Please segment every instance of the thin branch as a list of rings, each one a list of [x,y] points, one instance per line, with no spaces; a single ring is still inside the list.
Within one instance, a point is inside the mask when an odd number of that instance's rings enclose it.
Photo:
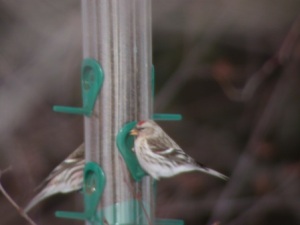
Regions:
[[[223,23],[224,19],[228,16],[228,11],[232,10],[234,3],[229,1],[224,7],[221,13],[215,17],[213,21],[211,21],[211,26],[207,27],[203,32],[202,42],[197,41],[194,45],[193,43],[184,55],[176,70],[169,79],[164,86],[156,96],[155,99],[155,110],[160,111],[167,107],[176,95],[180,89],[186,82],[189,78],[189,73],[186,71],[192,68],[198,63],[199,59],[199,55],[206,52],[210,47],[209,43],[214,42],[226,28]],[[206,74],[207,68],[203,68],[197,75],[205,78]],[[184,44],[189,45],[189,42]],[[190,38],[188,39],[191,43]]]
[[[12,168],[11,166],[7,167],[6,169],[2,170],[0,170],[0,180],[2,176],[2,175],[10,171]]]
[[[224,190],[212,214],[212,219],[219,217],[223,217],[228,216],[230,207],[230,205],[226,204],[226,200],[238,195],[239,192],[248,181],[247,172],[252,171],[255,166],[255,160],[250,153],[263,136],[268,128],[277,121],[284,107],[284,104],[290,95],[290,90],[296,87],[297,84],[294,79],[294,75],[293,71],[298,70],[298,62],[291,62],[288,67],[285,68],[282,75],[278,81],[268,102],[260,118],[255,127],[242,155],[241,156],[235,168],[230,181],[227,186]]]
[[[295,175],[291,174],[290,176],[286,177],[285,178],[282,182],[276,189],[262,197],[263,198],[256,199],[255,203],[252,206],[245,210],[234,219],[227,224],[232,225],[244,223],[241,221],[246,221],[247,217],[251,219],[251,215],[255,214],[255,212],[266,208],[269,206],[280,205],[285,204],[290,206],[290,209],[296,208],[295,212],[298,212],[294,214],[297,215],[297,219],[298,221],[300,217],[298,216],[299,208],[299,201],[296,199],[291,199],[290,198],[288,202],[284,196],[279,196],[278,193],[279,190],[284,190],[288,191],[290,189],[288,189],[292,184],[297,182],[297,177],[296,179]],[[293,207],[292,204],[296,204]]]
[[[0,191],[9,202],[18,212],[30,225],[37,225],[23,210],[10,196],[6,191],[0,181]],[[9,167],[2,171],[0,169],[0,180],[2,176],[2,175],[12,169]]]
[[[261,68],[252,75],[244,87],[240,90],[234,87],[231,83],[225,82],[221,80],[215,79],[221,86],[224,92],[228,98],[234,101],[246,101],[253,97],[254,94],[260,85],[280,66],[285,65],[291,57],[292,54],[299,39],[300,35],[300,14],[294,22],[291,27],[279,49],[270,59],[265,62]]]

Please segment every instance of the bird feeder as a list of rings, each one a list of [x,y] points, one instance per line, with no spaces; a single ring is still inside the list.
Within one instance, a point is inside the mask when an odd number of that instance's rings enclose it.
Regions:
[[[83,106],[78,108],[61,106],[55,106],[54,111],[84,115],[84,132],[86,164],[84,171],[84,184],[83,191],[85,212],[56,212],[57,216],[63,218],[85,220],[87,224],[114,225],[182,225],[184,221],[176,220],[161,220],[155,219],[155,181],[145,173],[140,166],[132,149],[133,145],[133,137],[129,135],[129,131],[135,126],[136,121],[149,119],[164,120],[181,120],[181,115],[165,114],[153,114],[154,78],[154,70],[152,63],[151,0],[82,0],[83,60],[81,74],[81,82]]]

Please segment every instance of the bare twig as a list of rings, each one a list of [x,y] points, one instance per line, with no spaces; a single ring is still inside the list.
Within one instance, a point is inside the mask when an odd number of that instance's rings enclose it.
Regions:
[[[283,190],[288,191],[289,186],[293,185],[297,180],[297,179],[292,173],[291,175],[287,177],[286,176],[282,182],[276,189],[262,197],[263,198],[256,199],[254,204],[251,205],[248,209],[244,210],[242,214],[239,214],[236,218],[231,221],[230,221],[229,225],[234,225],[244,223],[241,221],[246,221],[246,217],[251,218],[251,215],[255,213],[256,211],[261,210],[268,207],[269,206],[280,205],[285,204],[290,206],[290,209],[296,208],[295,212],[296,211],[295,215],[298,215],[299,209],[298,211],[299,205],[299,201],[296,200],[298,199],[291,199],[288,201],[286,201],[286,198],[278,195],[278,190]],[[297,216],[298,221],[299,220],[300,216]]]
[[[214,210],[212,215],[212,219],[214,220],[219,217],[226,217],[229,213],[230,205],[226,204],[226,199],[230,199],[239,194],[239,192],[247,182],[247,176],[246,172],[252,171],[255,166],[255,160],[250,153],[263,136],[269,127],[277,121],[284,107],[284,104],[290,95],[292,89],[296,88],[297,83],[294,78],[294,71],[299,69],[297,62],[293,62],[288,65],[285,69],[282,75],[278,81],[269,100],[269,101],[265,107],[263,112],[246,146],[243,154],[238,162],[231,179],[229,183],[223,192]]]
[[[253,131],[249,141],[235,169],[230,182],[223,192],[213,212],[210,222],[211,222],[220,217],[225,218],[228,216],[231,206],[226,200],[234,198],[234,196],[238,195],[239,191],[247,181],[247,175],[244,171],[250,171],[255,167],[255,162],[249,153],[254,147],[272,123],[273,124],[277,120],[284,107],[284,103],[290,94],[290,90],[296,87],[297,83],[293,77],[295,71],[299,69],[297,62],[291,61],[288,67],[287,67],[278,81],[268,102],[254,130]],[[298,31],[296,36],[295,32],[295,27],[300,27],[300,16],[292,27],[290,32],[287,36],[283,45],[276,56],[278,63],[282,64],[294,53],[293,49],[295,49],[296,41],[300,35]],[[266,67],[260,70],[263,75],[267,71]],[[270,65],[269,70],[272,69],[272,65]],[[292,45],[290,41],[294,42]]]
[[[6,191],[0,181],[0,191],[9,202],[18,212],[30,225],[37,225],[23,210],[10,196]],[[2,171],[0,169],[0,180],[2,175],[12,169],[9,167]]]
[[[283,65],[290,59],[292,54],[294,51],[296,45],[299,40],[300,34],[300,14],[294,22],[291,27],[289,31],[284,39],[282,44],[279,49],[270,59],[266,61],[260,69],[252,75],[244,87],[240,90],[234,87],[231,83],[225,82],[225,83],[221,80],[216,80],[221,86],[224,92],[228,98],[234,101],[246,101],[252,98],[258,87],[271,75],[278,67]]]
[[[265,133],[268,128],[277,120],[284,107],[284,103],[290,95],[290,90],[295,89],[297,84],[293,78],[295,71],[299,71],[298,63],[293,61],[292,61],[283,73],[274,89],[271,97],[263,112],[261,117],[258,122],[245,149],[244,153],[241,157],[234,171],[231,181],[225,189],[214,210],[210,222],[212,222],[217,218],[221,218],[225,219],[230,214],[229,209],[232,209],[232,204],[228,204],[228,200],[233,198],[238,195],[239,192],[243,187],[247,181],[247,176],[246,171],[251,171],[255,166],[255,161],[249,153],[255,146]],[[278,65],[282,65],[294,54],[295,50],[294,50],[300,35],[299,31],[296,31],[296,26],[299,30],[300,23],[300,16],[292,27],[283,44],[278,53],[264,65],[262,69],[256,74],[256,76],[260,75],[265,76],[271,73],[275,68],[275,62],[271,61],[276,59]],[[262,200],[256,203],[233,221],[229,224],[239,224],[245,217],[251,213],[264,202],[266,198],[263,198]],[[261,85],[258,81],[255,85]],[[260,79],[262,78],[256,77]]]
[[[156,96],[155,101],[155,109],[159,111],[164,109],[173,99],[176,95],[180,89],[186,82],[189,78],[187,71],[194,67],[199,61],[199,55],[200,55],[208,50],[210,45],[209,44],[216,40],[219,35],[218,34],[222,33],[226,28],[223,23],[224,19],[228,16],[228,10],[232,9],[234,2],[229,1],[224,7],[221,13],[214,18],[214,21],[211,21],[212,25],[206,28],[203,32],[203,41],[191,45],[184,55],[176,70],[169,79],[164,86]],[[202,68],[197,74],[198,76],[205,77],[207,73],[207,68]],[[187,45],[189,43],[184,43]]]
[[[216,79],[216,80],[220,85],[223,91],[228,98],[233,101],[248,101],[254,94],[260,85],[280,66],[284,65],[290,57],[300,36],[300,14],[291,27],[278,51],[268,60],[264,63],[262,67],[252,75],[242,89],[237,88],[231,83]],[[168,105],[181,88],[190,78],[189,73],[186,72],[188,68],[192,67],[200,52],[204,52],[209,45],[205,42],[203,42],[192,46],[185,56],[172,76],[157,95],[155,103],[157,110],[161,110]],[[214,40],[212,36],[217,36],[214,29],[205,32],[205,34],[209,40]],[[204,68],[199,74],[203,77],[208,70]],[[219,26],[216,26],[220,33],[221,27]],[[222,21],[222,14],[219,19]]]
[[[2,176],[2,175],[10,171],[12,168],[10,165],[9,167],[8,167],[5,169],[1,171],[0,169],[0,180]]]

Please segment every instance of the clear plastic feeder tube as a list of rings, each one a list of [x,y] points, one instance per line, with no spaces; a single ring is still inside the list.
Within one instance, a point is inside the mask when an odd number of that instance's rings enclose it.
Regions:
[[[133,121],[151,118],[152,112],[151,78],[152,54],[151,11],[151,0],[82,0],[83,46],[83,58],[95,58],[102,66],[104,73],[104,82],[95,107],[93,115],[84,119],[86,156],[87,161],[95,161],[102,167],[106,175],[107,182],[99,206],[103,219],[103,224],[130,224],[135,225],[154,224],[154,203],[154,194],[151,177],[144,177],[141,182],[135,182],[130,175],[116,145],[116,136],[124,124]]]

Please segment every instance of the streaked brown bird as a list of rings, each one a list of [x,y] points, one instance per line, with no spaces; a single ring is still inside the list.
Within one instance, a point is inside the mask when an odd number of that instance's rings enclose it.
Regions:
[[[26,212],[30,211],[33,207],[43,200],[49,197],[59,193],[67,193],[81,189],[83,184],[83,170],[85,163],[85,157],[84,144],[82,144],[51,172],[47,178],[36,188],[41,191],[28,203],[24,210]]]
[[[193,158],[186,154],[178,144],[168,136],[158,124],[151,120],[147,120],[138,122],[135,128],[131,130],[131,135],[135,136],[134,146],[134,150],[138,160],[143,169],[152,177],[157,180],[161,178],[166,178],[174,176],[183,173],[193,171],[198,171],[220,178],[224,180],[228,180],[228,177],[195,161]]]

